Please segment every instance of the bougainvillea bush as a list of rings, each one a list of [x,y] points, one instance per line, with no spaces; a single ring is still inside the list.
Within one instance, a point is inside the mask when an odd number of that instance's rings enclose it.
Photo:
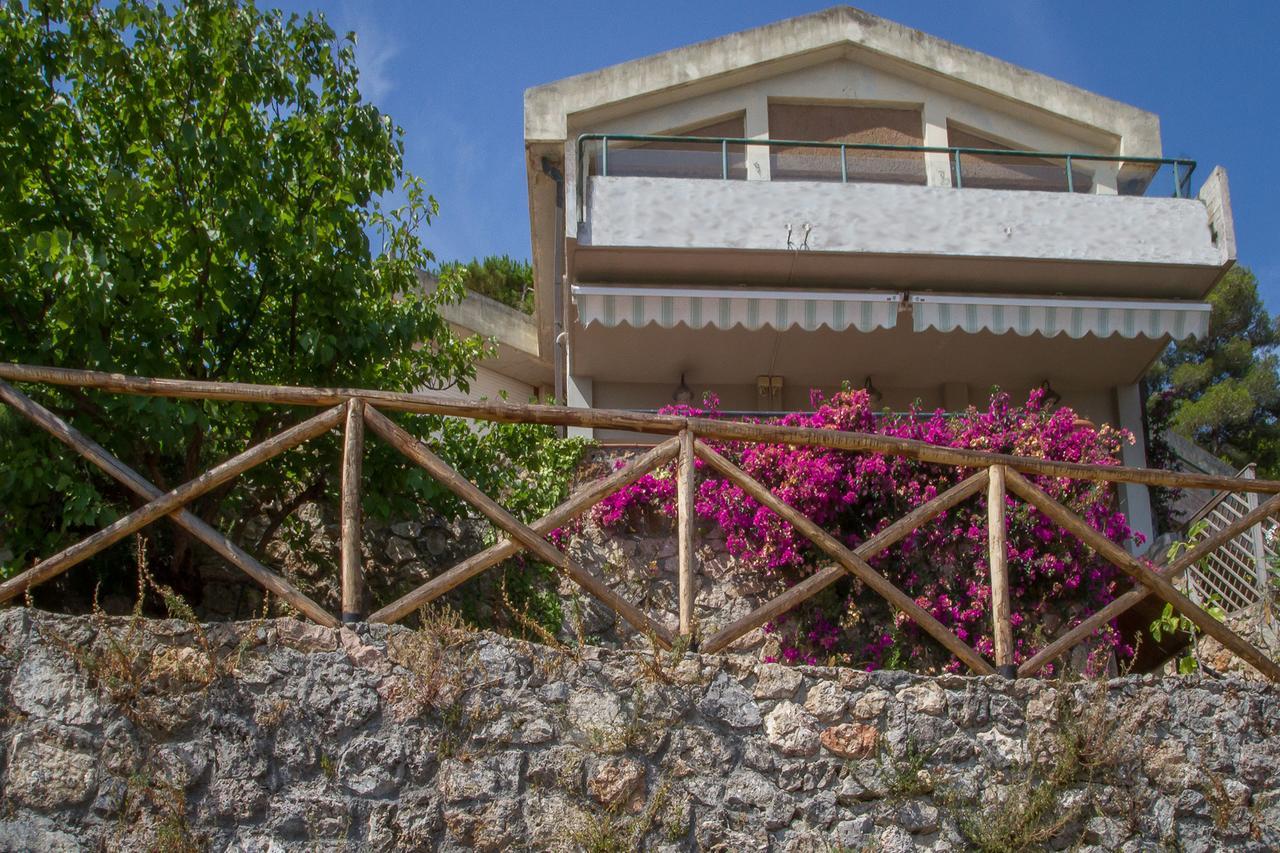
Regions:
[[[974,472],[897,457],[767,444],[717,443],[715,447],[783,500],[853,547]],[[864,390],[839,392],[828,400],[814,392],[812,411],[787,414],[774,422],[789,426],[877,433],[947,446],[1087,463],[1116,464],[1122,442],[1134,440],[1129,434],[1105,425],[1098,429],[1067,408],[1049,409],[1038,389],[1019,407],[1004,393],[993,394],[989,407],[956,414],[911,412],[900,415],[877,414]],[[1046,637],[1111,601],[1120,587],[1121,573],[1027,504],[1008,495],[1006,511],[1015,662],[1023,661],[1048,642]],[[944,624],[986,656],[993,654],[985,491],[930,522],[869,562]],[[962,665],[920,629],[859,582],[848,577],[765,628],[776,637],[777,657],[785,662],[909,668],[922,671],[959,670]],[[727,547],[744,571],[763,573],[779,591],[831,563],[807,539],[732,483],[711,474],[700,463],[696,513],[724,529]],[[1117,508],[1111,484],[1033,476],[1032,480],[1115,542],[1137,537]],[[654,511],[675,516],[675,467],[669,465],[597,505],[593,521],[607,529],[619,529]],[[1123,659],[1133,653],[1116,630],[1105,628],[1097,646]],[[709,398],[702,409],[671,406],[669,413],[716,417],[717,402]]]

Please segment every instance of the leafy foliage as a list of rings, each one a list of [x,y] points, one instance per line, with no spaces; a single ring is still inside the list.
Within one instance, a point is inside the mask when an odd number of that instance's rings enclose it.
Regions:
[[[199,0],[171,7],[138,0],[36,0],[0,5],[0,154],[6,174],[0,185],[0,359],[191,379],[412,390],[466,388],[485,343],[456,337],[437,309],[465,293],[457,275],[427,293],[416,275],[434,260],[419,236],[438,210],[420,181],[403,169],[403,131],[359,94],[353,34],[339,40],[323,18],[257,10],[250,0]],[[111,396],[71,389],[32,389],[47,404],[166,490],[311,413],[247,405]],[[38,430],[0,414],[0,506],[5,507],[9,573],[111,519],[130,499]],[[545,511],[558,494],[573,447],[552,451],[547,427],[470,428],[435,417],[399,419],[521,516]],[[303,500],[335,498],[339,445],[331,434],[243,475],[243,489],[219,488],[192,508],[213,523],[233,521],[233,530],[262,506],[285,515]],[[448,513],[462,511],[424,474],[373,441],[365,464],[370,515],[408,517],[429,505]],[[180,576],[192,553],[181,535],[170,549],[155,548],[157,575]]]
[[[582,439],[556,439],[553,427],[532,424],[470,423],[456,419],[428,418],[430,432],[440,453],[477,486],[526,523],[541,517],[568,498],[570,474],[575,470],[588,443]],[[535,641],[541,634],[528,623],[535,623],[554,633],[560,629],[563,618],[556,574],[553,568],[522,553],[508,561],[495,581],[497,589],[481,586],[488,594],[459,601],[462,614],[472,622],[498,628]],[[448,516],[456,517],[470,510],[450,493],[433,494],[433,508]],[[435,482],[425,478],[422,487],[440,488]],[[500,611],[493,610],[493,602],[499,600],[505,607]]]
[[[440,264],[440,276],[456,276],[467,289],[491,298],[526,314],[533,314],[535,308],[532,265],[528,262],[513,259],[506,255],[471,260],[468,264],[456,261]]]
[[[720,451],[789,504],[853,548],[972,472],[896,457],[767,444],[728,444]],[[1133,437],[1107,426],[1094,428],[1066,407],[1052,411],[1042,405],[1043,391],[1034,391],[1025,406],[1013,406],[1007,395],[995,394],[986,410],[971,408],[957,417],[912,412],[904,416],[877,417],[866,391],[844,391],[826,401],[816,394],[813,412],[787,414],[779,422],[783,425],[877,433],[942,445],[1084,463],[1116,464],[1121,443]],[[1025,660],[1044,644],[1043,627],[1076,621],[1115,598],[1120,572],[1028,504],[1008,497],[1006,511],[1015,663]],[[993,654],[985,498],[972,498],[924,526],[869,562],[980,653]],[[769,627],[779,638],[782,661],[797,663],[836,663],[873,668],[907,666],[918,670],[957,669],[960,665],[901,614],[890,614],[881,600],[859,583],[845,579]],[[793,586],[829,562],[796,530],[729,481],[709,476],[699,483],[696,511],[723,527],[729,551],[781,588]],[[1038,485],[1115,542],[1139,537],[1116,510],[1113,489],[1104,482],[1033,477]],[[655,508],[674,513],[675,476],[667,469],[644,478],[598,505],[594,519],[605,526],[623,525],[633,513]],[[1132,650],[1113,628],[1103,629],[1103,643],[1125,656]]]
[[[1246,268],[1234,267],[1208,296],[1213,308],[1207,337],[1170,346],[1146,379],[1153,391],[1147,405],[1154,433],[1168,427],[1238,467],[1257,461],[1260,476],[1280,476],[1280,363],[1274,350],[1280,342],[1280,327],[1268,313],[1259,296],[1257,278]]]
[[[1179,635],[1185,635],[1187,645],[1186,654],[1178,656],[1176,663],[1178,674],[1190,674],[1199,668],[1197,640],[1197,628],[1191,620],[1174,610],[1172,605],[1166,603],[1157,619],[1152,621],[1148,629],[1152,637],[1158,644],[1167,636],[1171,641]],[[1167,550],[1167,559],[1171,563],[1184,553],[1192,550],[1198,542],[1206,536],[1209,529],[1208,522],[1202,519],[1189,527],[1186,540],[1173,541]],[[1220,606],[1215,595],[1213,600],[1203,603],[1205,610],[1220,621],[1225,620],[1225,613]]]

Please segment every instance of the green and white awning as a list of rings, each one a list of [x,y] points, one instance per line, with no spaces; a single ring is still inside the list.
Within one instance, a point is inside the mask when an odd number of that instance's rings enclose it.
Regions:
[[[597,323],[610,328],[625,324],[636,327],[655,324],[663,328],[672,328],[681,324],[693,329],[708,327],[727,330],[738,325],[753,331],[766,327],[782,330],[796,326],[809,332],[825,325],[836,332],[852,328],[865,332],[896,327],[898,311],[905,295],[900,292],[867,291],[857,292],[731,290],[716,288],[697,289],[683,288],[574,285],[571,290],[582,326]]]
[[[961,331],[971,333],[989,331],[998,334],[1013,332],[1023,336],[1038,334],[1051,337],[1064,333],[1073,338],[1086,336],[1135,338],[1141,336],[1154,339],[1168,335],[1175,340],[1205,336],[1208,331],[1211,306],[1205,303],[1185,302],[1147,302],[1119,300],[1047,299],[913,294],[910,298],[914,332],[932,328],[942,332]]]

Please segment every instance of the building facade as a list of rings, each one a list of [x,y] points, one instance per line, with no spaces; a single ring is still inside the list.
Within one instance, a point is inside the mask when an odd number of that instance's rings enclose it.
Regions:
[[[1139,380],[1170,341],[1206,332],[1209,314],[1204,297],[1236,259],[1226,174],[1162,156],[1157,116],[851,8],[839,7],[532,88],[525,94],[525,132],[539,360],[549,369],[554,395],[574,406],[653,410],[686,393],[714,392],[728,411],[765,412],[807,408],[810,390],[870,385],[887,408],[957,409],[984,403],[995,385],[1019,397],[1045,382],[1082,416],[1130,429],[1140,440],[1125,452],[1124,464],[1145,465]],[[1137,530],[1153,534],[1145,489],[1127,486],[1120,497]],[[600,433],[598,440],[635,440],[626,434]]]

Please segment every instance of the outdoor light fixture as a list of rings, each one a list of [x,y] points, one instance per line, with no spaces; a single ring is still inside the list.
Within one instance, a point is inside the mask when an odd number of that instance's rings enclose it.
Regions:
[[[869,374],[864,381],[863,390],[867,392],[870,400],[874,403],[879,403],[883,397],[882,393],[873,384]]]
[[[1048,379],[1046,379],[1040,384],[1039,388],[1045,392],[1044,400],[1044,404],[1049,407],[1057,407],[1062,399],[1061,395],[1052,388]]]
[[[680,384],[675,390],[672,396],[673,401],[678,404],[688,404],[692,402],[693,396],[693,392],[685,382],[685,375],[682,371],[680,378]]]

